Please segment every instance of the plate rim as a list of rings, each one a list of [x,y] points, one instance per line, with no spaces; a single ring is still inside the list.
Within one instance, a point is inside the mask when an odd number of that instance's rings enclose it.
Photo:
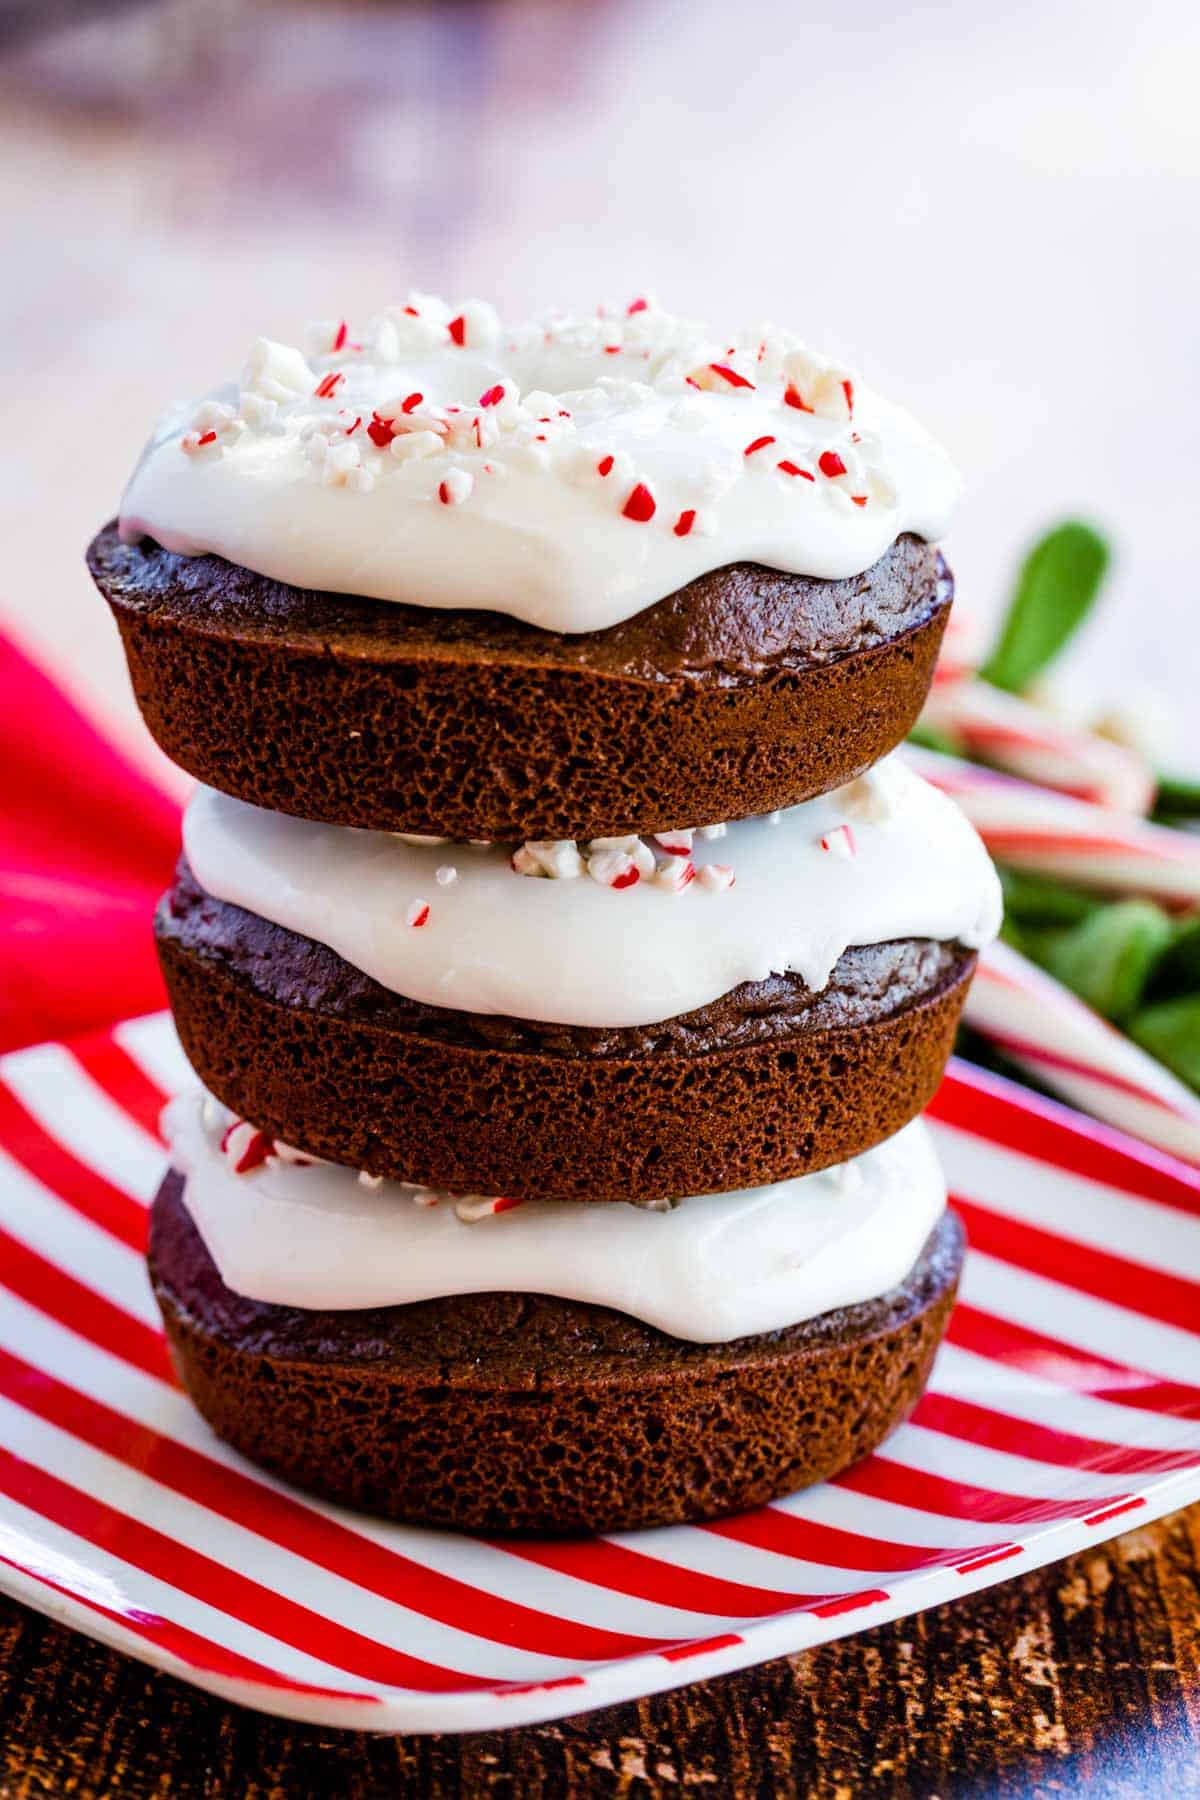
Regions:
[[[656,1650],[588,1665],[580,1677],[433,1694],[384,1687],[359,1697],[314,1694],[222,1674],[191,1663],[39,1580],[34,1574],[0,1561],[0,1592],[99,1643],[210,1694],[259,1713],[332,1728],[396,1735],[465,1734],[540,1724],[647,1697],[811,1649],[988,1588],[1059,1561],[1084,1548],[1099,1546],[1200,1499],[1200,1465],[1192,1469],[1167,1472],[1139,1496],[1140,1504],[1088,1525],[1085,1519],[1067,1519],[1044,1526],[1033,1542],[1005,1555],[1006,1573],[998,1581],[992,1561],[964,1574],[951,1565],[924,1570],[891,1594],[827,1619],[799,1609],[752,1621],[723,1637],[683,1646],[673,1659]],[[921,1590],[920,1605],[911,1605],[914,1582]],[[0,1522],[7,1504],[0,1496]]]
[[[1013,1533],[1002,1551],[972,1567],[947,1562],[912,1571],[887,1594],[851,1596],[845,1606],[824,1615],[801,1607],[739,1622],[711,1636],[577,1666],[577,1672],[539,1682],[515,1682],[430,1692],[364,1682],[342,1696],[335,1691],[261,1681],[195,1663],[37,1572],[0,1556],[0,1592],[64,1626],[221,1700],[267,1715],[325,1727],[381,1734],[474,1733],[534,1725],[648,1697],[816,1647],[994,1586],[1145,1525],[1200,1499],[1200,1462],[1191,1467],[1164,1471],[1148,1480],[1129,1502],[1091,1519],[1074,1517],[1038,1522],[1031,1542]],[[1004,1076],[954,1056],[949,1066],[962,1086],[1000,1098],[1119,1155],[1200,1186],[1200,1175],[1191,1165]],[[29,1529],[0,1493],[0,1542],[7,1518],[25,1540]],[[109,1031],[165,1016],[158,1012],[114,1022]]]

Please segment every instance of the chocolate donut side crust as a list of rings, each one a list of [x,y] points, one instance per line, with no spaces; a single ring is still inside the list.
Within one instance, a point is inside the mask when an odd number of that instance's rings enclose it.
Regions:
[[[688,1344],[607,1308],[533,1295],[489,1293],[351,1313],[302,1311],[243,1299],[225,1287],[185,1207],[182,1176],[170,1171],[151,1210],[150,1273],[178,1371],[191,1399],[219,1435],[262,1467],[334,1501],[416,1523],[495,1532],[584,1532],[703,1519],[740,1511],[830,1476],[867,1454],[910,1413],[925,1384],[955,1297],[963,1259],[963,1228],[950,1213],[938,1223],[908,1278],[884,1296],[786,1329],[721,1345]]]
[[[288,587],[212,556],[187,559],[147,544],[123,546],[110,524],[89,547],[89,567],[120,628],[136,696],[148,727],[169,756],[201,781],[269,809],[341,824],[477,839],[580,838],[687,827],[769,812],[850,781],[903,739],[924,702],[949,610],[952,585],[933,547],[906,535],[860,576],[825,582],[743,563],[710,572],[617,627],[576,636],[546,632],[494,613],[439,611]]]
[[[742,986],[708,1006],[651,1028],[599,1031],[467,1014],[417,1005],[384,989],[320,945],[202,893],[185,866],[155,919],[158,948],[179,1035],[199,1078],[220,1100],[273,1136],[328,1160],[449,1191],[596,1201],[669,1198],[764,1184],[843,1161],[892,1135],[928,1102],[941,1078],[976,957],[960,946],[919,940],[848,950],[819,996],[790,974]]]

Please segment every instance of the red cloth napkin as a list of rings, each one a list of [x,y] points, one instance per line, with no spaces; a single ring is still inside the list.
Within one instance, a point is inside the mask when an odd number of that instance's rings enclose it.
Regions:
[[[179,810],[174,800],[133,767],[78,711],[45,673],[0,635],[0,1050],[49,1037],[67,1036],[163,1005],[164,996],[151,936],[152,909],[171,876],[179,845]]]

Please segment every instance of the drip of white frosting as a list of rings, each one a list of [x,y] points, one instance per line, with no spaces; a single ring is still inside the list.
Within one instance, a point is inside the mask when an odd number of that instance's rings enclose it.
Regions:
[[[675,890],[650,879],[619,888],[593,880],[533,880],[513,872],[507,848],[423,845],[390,834],[320,824],[267,812],[211,790],[198,790],[184,816],[184,846],[199,883],[213,895],[321,943],[393,992],[439,1007],[588,1027],[644,1026],[699,1008],[745,982],[792,969],[818,991],[847,947],[910,937],[956,940],[976,948],[995,936],[1002,912],[999,886],[988,855],[958,808],[891,756],[850,786],[766,818],[734,822],[720,840],[697,838],[692,854],[698,878]],[[450,865],[454,881],[437,878]]]
[[[350,1170],[327,1164],[272,1163],[238,1176],[219,1147],[231,1116],[197,1091],[171,1102],[164,1118],[174,1166],[186,1175],[185,1202],[228,1288],[259,1301],[318,1310],[351,1310],[476,1292],[521,1291],[597,1303],[637,1317],[680,1339],[719,1343],[780,1328],[887,1293],[908,1275],[945,1204],[945,1184],[926,1128],[920,1120],[847,1164],[754,1190],[688,1198],[666,1213],[627,1205],[533,1200],[468,1224],[449,1199],[389,1182],[371,1191]]]
[[[843,577],[869,568],[902,531],[937,539],[948,527],[961,484],[945,453],[907,413],[773,327],[740,333],[735,343],[641,302],[623,316],[552,320],[507,329],[481,304],[453,310],[424,295],[354,332],[341,325],[319,327],[312,355],[259,339],[240,380],[162,419],[122,498],[121,532],[128,541],[147,534],[184,555],[210,552],[291,584],[426,606],[500,611],[557,632],[588,632],[625,619],[707,571],[743,559],[814,577]]]

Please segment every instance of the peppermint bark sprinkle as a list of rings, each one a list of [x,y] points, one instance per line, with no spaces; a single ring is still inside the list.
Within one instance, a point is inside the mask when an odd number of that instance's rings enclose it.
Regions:
[[[537,878],[576,879],[586,875],[599,884],[622,892],[645,880],[669,893],[680,893],[696,879],[698,872],[691,858],[695,836],[715,837],[724,833],[725,826],[710,826],[699,831],[680,830],[658,834],[651,840],[635,836],[591,840],[579,845],[570,840],[525,842],[513,853],[509,863],[516,874]],[[707,885],[721,891],[733,882],[710,881]]]
[[[657,504],[649,487],[644,483],[638,483],[630,493],[622,510],[625,517],[635,522],[646,523],[652,519],[657,509]]]
[[[259,1130],[244,1120],[235,1119],[224,1130],[220,1140],[220,1152],[235,1175],[245,1175],[274,1163],[284,1163],[294,1166],[310,1166],[316,1160]]]
[[[480,503],[479,483],[500,498],[495,482],[511,474],[564,482],[594,496],[590,504],[682,546],[721,531],[726,510],[746,506],[738,480],[753,468],[782,478],[756,489],[755,506],[827,506],[844,513],[897,504],[876,437],[860,427],[855,380],[848,372],[771,326],[705,344],[703,329],[674,318],[643,294],[622,306],[602,306],[592,321],[554,315],[538,327],[505,328],[486,302],[471,300],[454,307],[428,294],[412,294],[405,305],[387,309],[355,339],[347,317],[316,324],[306,336],[309,354],[260,338],[247,361],[236,406],[206,401],[177,441],[199,470],[220,462],[260,435],[297,438],[323,487],[366,494],[381,480],[401,483],[397,499],[431,497],[447,508]],[[461,399],[460,352],[473,352],[490,371],[472,404]],[[666,430],[696,449],[663,462],[657,440]],[[660,409],[654,430],[630,430],[629,422],[643,407]],[[525,373],[545,369],[561,385],[522,389]],[[705,566],[689,544],[685,568]],[[445,376],[433,373],[442,352],[448,352]],[[813,441],[818,419],[830,429]],[[506,370],[520,368],[521,384]]]

